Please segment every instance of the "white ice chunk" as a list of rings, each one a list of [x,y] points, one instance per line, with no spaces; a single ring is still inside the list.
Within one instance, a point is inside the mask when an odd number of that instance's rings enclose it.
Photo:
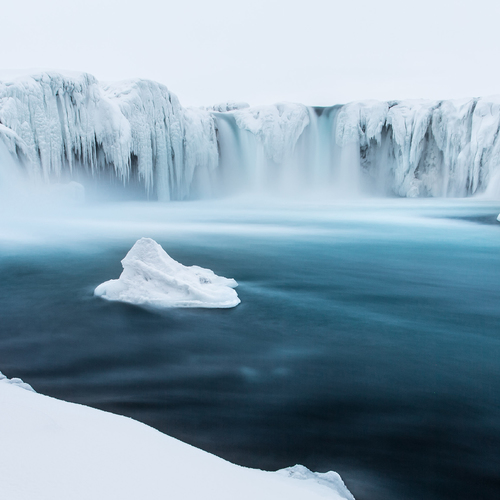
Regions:
[[[345,485],[340,475],[332,470],[325,473],[312,472],[306,467],[298,464],[294,466],[279,470],[277,473],[292,478],[319,484],[326,486],[331,489],[341,497],[350,500],[354,500],[354,498]]]
[[[217,276],[213,271],[196,266],[187,267],[172,259],[163,249],[160,245],[150,238],[140,238],[122,261],[123,271],[119,279],[107,281],[98,286],[94,291],[96,295],[108,300],[120,301],[138,305],[158,308],[181,307],[227,308],[235,307],[240,301],[234,288],[238,285],[235,280]]]
[[[28,384],[24,382],[19,378],[14,378],[10,379],[5,376],[1,371],[0,373],[0,383],[9,384],[13,385],[32,392],[35,392],[33,388]]]

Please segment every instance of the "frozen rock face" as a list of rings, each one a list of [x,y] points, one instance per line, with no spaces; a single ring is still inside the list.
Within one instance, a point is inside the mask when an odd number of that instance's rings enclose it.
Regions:
[[[207,176],[217,165],[217,145],[213,120],[210,115],[199,110],[183,109],[175,96],[164,85],[144,80],[136,80],[107,85],[99,83],[93,76],[84,73],[68,75],[48,72],[30,76],[0,77],[0,137],[11,152],[22,161],[31,177],[47,180],[65,175],[73,175],[83,169],[96,176],[103,171],[110,172],[126,184],[133,175],[143,184],[146,191],[155,193],[160,200],[183,199],[189,196],[189,188],[195,175]]]
[[[484,98],[443,101],[411,100],[383,103],[372,101],[348,104],[342,108],[340,115],[348,115],[341,121],[350,124],[337,129],[337,141],[346,142],[358,139],[360,145],[361,167],[364,172],[373,178],[384,181],[389,192],[405,197],[428,196],[445,196],[462,197],[486,191],[500,173],[500,143],[498,139],[500,127],[500,96]]]
[[[171,258],[158,243],[149,238],[143,238],[137,241],[122,261],[123,271],[119,279],[107,281],[96,288],[94,294],[108,300],[125,302],[137,305],[158,308],[183,307],[223,308],[233,308],[241,302],[234,289],[237,285],[237,281],[215,275],[213,271],[196,266],[186,267]]]
[[[385,102],[363,101],[325,108],[314,109],[298,104],[279,104],[272,106],[259,106],[216,114],[219,146],[219,166],[232,189],[237,189],[239,185],[253,186],[257,190],[274,183],[274,190],[290,184],[297,189],[328,190],[332,197],[361,194],[394,195],[404,197],[462,197],[482,193],[495,198],[500,197],[500,97],[443,101],[415,100]]]
[[[93,76],[84,73],[64,74],[43,72],[35,75],[0,75],[0,148],[20,162],[31,179],[54,182],[82,181],[86,177],[114,179],[125,184],[139,185],[149,196],[163,201],[231,195],[239,191],[326,190],[331,197],[364,193],[408,197],[460,197],[483,193],[496,198],[500,197],[500,97],[443,101],[411,100],[386,102],[364,101],[318,109],[291,103],[249,107],[246,103],[227,102],[203,109],[183,108],[174,94],[161,84],[145,80],[134,80],[110,84],[99,83]],[[4,162],[0,160],[0,179],[6,177]]]

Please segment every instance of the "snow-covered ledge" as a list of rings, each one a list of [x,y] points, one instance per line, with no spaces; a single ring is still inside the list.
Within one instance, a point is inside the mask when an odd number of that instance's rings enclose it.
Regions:
[[[277,472],[269,472],[241,467],[179,441],[132,419],[37,394],[19,379],[8,380],[0,372],[0,498],[11,500],[138,500],[197,500],[201,499],[234,500],[312,500],[328,498],[332,500],[354,500],[337,473],[315,474],[300,465]]]

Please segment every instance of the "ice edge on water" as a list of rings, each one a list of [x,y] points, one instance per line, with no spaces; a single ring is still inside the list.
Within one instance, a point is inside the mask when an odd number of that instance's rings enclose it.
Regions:
[[[150,238],[141,238],[133,246],[122,261],[123,271],[119,279],[107,281],[96,287],[94,294],[107,300],[124,302],[142,306],[157,308],[186,307],[221,308],[232,308],[241,303],[234,288],[238,285],[235,280],[217,276],[213,271],[196,266],[184,266],[170,257],[159,244]]]
[[[8,499],[25,500],[36,498],[67,499],[69,494],[74,500],[120,498],[124,500],[140,498],[159,499],[167,498],[189,500],[214,496],[221,500],[277,500],[313,500],[327,497],[333,500],[354,500],[337,473],[316,474],[301,466],[275,472],[267,472],[238,466],[173,438],[132,419],[38,394],[28,385],[17,379],[7,379],[0,371],[0,399],[3,410],[0,414],[0,439],[4,460],[0,459],[3,481],[1,486],[2,494]]]

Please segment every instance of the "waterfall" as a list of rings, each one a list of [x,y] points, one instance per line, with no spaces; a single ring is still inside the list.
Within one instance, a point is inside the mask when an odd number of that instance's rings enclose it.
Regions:
[[[102,84],[86,73],[66,75],[52,72],[13,77],[0,82],[0,190],[12,181],[10,159],[16,162],[18,171],[33,182],[78,181],[92,189],[92,184],[111,179],[125,191],[142,190],[147,197],[164,201],[227,196],[245,192],[299,196],[305,193],[333,198],[372,195],[412,197],[469,196],[484,192],[497,197],[500,174],[500,97],[443,101],[415,100],[386,102],[363,101],[320,108],[291,103],[249,107],[243,104],[229,103],[203,109],[183,108],[176,97],[163,85],[145,79],[112,84]]]

